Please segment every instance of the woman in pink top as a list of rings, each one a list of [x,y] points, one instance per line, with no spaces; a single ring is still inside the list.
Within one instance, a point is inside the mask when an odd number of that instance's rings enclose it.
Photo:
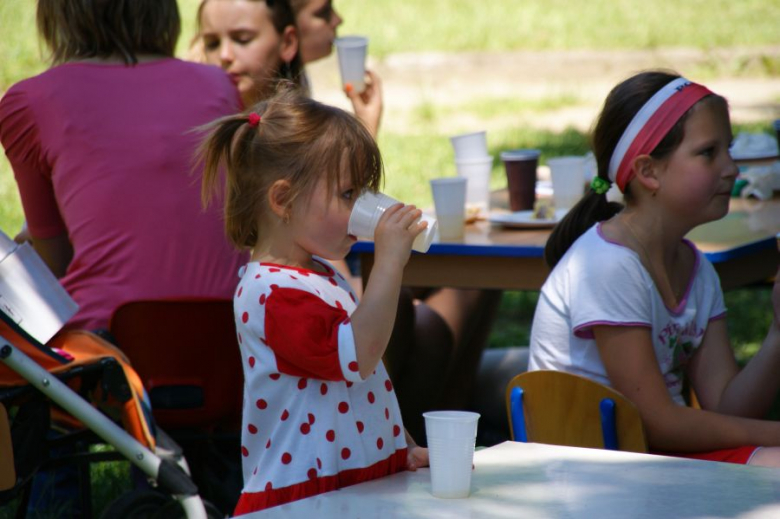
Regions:
[[[192,175],[192,155],[200,136],[191,129],[238,110],[241,102],[228,76],[219,68],[176,60],[172,55],[179,32],[179,16],[175,0],[139,0],[131,2],[84,0],[38,0],[38,31],[51,51],[52,67],[39,75],[15,84],[0,101],[0,139],[15,173],[32,244],[81,308],[67,328],[106,329],[113,310],[128,300],[182,297],[232,297],[237,269],[247,258],[232,251],[224,237],[219,208],[203,213],[198,192],[200,168]]]

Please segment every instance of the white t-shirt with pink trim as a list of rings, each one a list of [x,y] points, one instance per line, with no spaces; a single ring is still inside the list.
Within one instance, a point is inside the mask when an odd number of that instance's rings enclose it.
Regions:
[[[542,288],[532,326],[530,348],[529,370],[557,370],[584,376],[606,385],[611,385],[593,337],[592,327],[598,325],[650,327],[657,360],[668,390],[675,401],[683,406],[682,388],[684,369],[701,342],[709,321],[725,317],[726,312],[719,278],[712,265],[688,240],[684,241],[696,254],[694,271],[684,295],[677,308],[668,308],[663,301],[651,277],[634,251],[620,244],[606,240],[597,224],[584,233],[571,247],[552,271]]]
[[[357,298],[345,279],[325,260],[315,258],[329,273],[256,262],[247,265],[234,296],[234,309],[245,378],[242,435],[244,494],[283,488],[339,474],[344,471],[369,467],[389,458],[406,447],[402,421],[394,389],[381,361],[371,376],[363,381],[358,371],[354,336],[349,317],[357,307]]]

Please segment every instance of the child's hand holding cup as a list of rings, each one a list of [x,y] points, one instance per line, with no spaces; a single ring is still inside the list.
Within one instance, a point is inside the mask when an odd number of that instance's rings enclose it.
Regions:
[[[364,191],[355,202],[348,224],[348,233],[352,235],[369,241],[373,241],[376,227],[381,215],[390,207],[400,202],[395,199],[382,193],[369,191]],[[437,229],[437,220],[424,214],[416,222],[425,221],[429,224],[416,238],[411,246],[413,250],[424,253],[428,251]]]

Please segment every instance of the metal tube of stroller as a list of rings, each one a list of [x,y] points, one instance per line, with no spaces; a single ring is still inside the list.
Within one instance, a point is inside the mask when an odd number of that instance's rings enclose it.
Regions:
[[[83,423],[104,440],[112,445],[130,461],[140,468],[145,474],[157,480],[162,459],[136,440],[102,413],[93,407],[65,384],[7,341],[0,345],[0,359],[6,364],[49,398]],[[180,501],[186,512],[189,519],[206,519],[205,507],[197,494],[193,496],[174,496]]]

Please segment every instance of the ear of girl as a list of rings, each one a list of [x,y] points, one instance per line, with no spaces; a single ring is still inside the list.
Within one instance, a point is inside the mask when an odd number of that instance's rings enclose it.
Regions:
[[[642,155],[635,158],[633,162],[632,169],[634,172],[634,179],[635,183],[640,184],[645,192],[654,193],[659,189],[660,183],[657,174],[657,169],[660,165],[649,155]]]

